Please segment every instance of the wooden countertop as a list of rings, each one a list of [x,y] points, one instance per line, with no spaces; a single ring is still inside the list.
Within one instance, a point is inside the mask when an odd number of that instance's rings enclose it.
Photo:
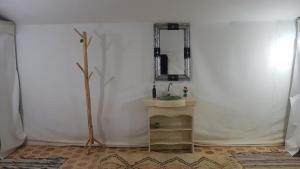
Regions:
[[[183,97],[182,99],[176,100],[164,100],[154,99],[150,97],[146,97],[144,100],[144,106],[149,107],[177,107],[192,106],[196,104],[196,98],[192,96],[188,96],[190,97]]]

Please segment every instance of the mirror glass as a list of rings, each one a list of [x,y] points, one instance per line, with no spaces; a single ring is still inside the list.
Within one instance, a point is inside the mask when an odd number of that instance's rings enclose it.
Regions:
[[[161,65],[161,74],[184,74],[184,56],[183,58],[184,50],[184,31],[182,30],[161,30],[160,33],[160,45]]]

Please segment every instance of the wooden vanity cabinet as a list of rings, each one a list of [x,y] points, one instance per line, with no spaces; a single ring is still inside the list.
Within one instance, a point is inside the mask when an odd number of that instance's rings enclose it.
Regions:
[[[148,120],[149,128],[148,132],[149,136],[149,151],[154,150],[177,149],[190,149],[192,153],[194,151],[193,130],[193,118],[194,106],[196,102],[194,97],[190,97],[178,100],[165,101],[149,98],[144,99],[144,104],[147,108]]]

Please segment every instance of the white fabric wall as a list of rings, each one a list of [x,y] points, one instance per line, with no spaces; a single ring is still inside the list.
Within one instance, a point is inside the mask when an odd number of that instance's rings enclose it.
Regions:
[[[293,71],[292,86],[291,84],[290,102],[291,106],[289,118],[287,131],[286,138],[286,147],[289,152],[293,155],[297,153],[299,151],[300,145],[300,57],[299,59],[300,51],[300,46],[299,48],[300,42],[299,32],[300,28],[300,20],[298,17],[297,22],[297,35],[295,51],[294,67]]]
[[[143,97],[151,95],[153,76],[153,23],[98,23],[100,24],[60,25],[20,25],[17,30],[17,38],[24,106],[24,115],[25,131],[28,135],[29,143],[57,143],[80,144],[85,143],[88,132],[84,101],[82,75],[75,63],[82,60],[82,49],[77,35],[72,29],[74,25],[80,30],[85,30],[91,34],[96,31],[110,45],[103,50],[100,39],[94,36],[89,52],[90,68],[95,72],[91,80],[92,105],[96,138],[101,140],[110,145],[147,145],[147,120],[146,111],[142,104]],[[172,92],[179,94],[184,84],[192,87],[192,94],[197,97],[198,101],[195,113],[195,141],[200,144],[272,144],[283,143],[285,121],[287,113],[287,105],[293,54],[293,40],[295,36],[294,21],[275,21],[273,22],[242,22],[199,24],[191,22],[191,42],[193,65],[193,78],[191,82],[178,82],[173,85]],[[157,87],[160,94],[167,89],[167,82],[159,82]]]
[[[16,70],[15,44],[14,32],[15,26],[11,22],[0,21],[0,158],[4,157],[14,150],[14,149],[22,144],[25,138],[25,133],[24,135],[21,119],[19,112],[19,87],[18,78]]]

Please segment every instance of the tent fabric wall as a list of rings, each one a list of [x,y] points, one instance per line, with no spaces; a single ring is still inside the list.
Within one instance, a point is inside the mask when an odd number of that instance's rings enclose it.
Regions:
[[[295,53],[294,66],[292,82],[290,96],[290,106],[291,106],[288,125],[286,137],[286,148],[289,153],[293,155],[297,153],[299,151],[300,145],[300,39],[299,35],[300,27],[300,19],[298,18],[296,23],[297,27],[297,35],[295,49]]]
[[[11,152],[17,147],[21,145],[24,142],[25,136],[23,129],[21,118],[19,111],[19,81],[16,67],[15,44],[15,25],[10,22],[0,21],[0,142],[0,157],[4,157]]]
[[[82,79],[81,73],[75,63],[81,61],[82,50],[78,37],[72,28],[75,27],[82,31],[86,31],[91,35],[97,33],[102,38],[94,37],[89,49],[90,69],[94,73],[90,83],[95,137],[108,145],[121,146],[147,146],[147,121],[146,110],[143,105],[143,98],[151,95],[153,76],[153,23],[96,23],[94,24],[18,25],[17,36],[19,65],[21,76],[24,112],[24,125],[29,144],[84,144],[88,134]],[[193,64],[192,82],[175,82],[171,90],[175,94],[182,94],[182,87],[186,85],[191,87],[193,95],[197,97],[198,103],[195,112],[195,140],[197,144],[223,145],[252,144],[282,144],[284,141],[285,123],[287,115],[287,107],[293,55],[293,43],[295,35],[294,21],[243,22],[201,24],[196,21],[191,21],[191,44]],[[157,93],[162,93],[166,91],[168,82],[157,82]]]

